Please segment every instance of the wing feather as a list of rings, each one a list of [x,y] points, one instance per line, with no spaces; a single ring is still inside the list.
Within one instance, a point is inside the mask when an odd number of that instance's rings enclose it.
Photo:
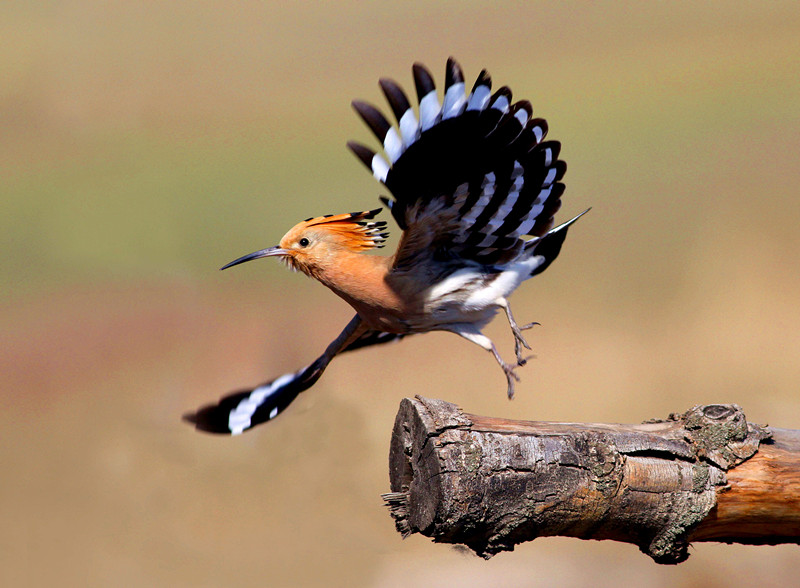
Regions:
[[[406,94],[396,82],[384,78],[379,82],[396,121],[397,128],[374,107],[363,102],[354,102],[353,106],[379,140],[388,159],[357,143],[349,144],[354,153],[391,192],[390,209],[399,225],[405,232],[397,257],[420,254],[419,248],[429,248],[429,255],[442,255],[489,264],[502,263],[514,257],[524,245],[524,237],[542,237],[553,225],[553,216],[559,208],[566,165],[559,157],[561,145],[556,141],[545,141],[548,129],[546,120],[533,116],[533,108],[528,100],[513,101],[512,90],[505,85],[492,92],[492,78],[484,69],[466,95],[462,68],[452,57],[447,62],[441,103],[432,74],[421,63],[413,64],[413,76],[417,99],[418,118]]]

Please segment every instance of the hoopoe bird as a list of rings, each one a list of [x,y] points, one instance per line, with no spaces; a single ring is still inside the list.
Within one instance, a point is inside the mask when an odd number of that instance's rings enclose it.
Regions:
[[[309,218],[290,229],[276,246],[245,255],[225,265],[221,270],[258,258],[274,257],[323,284],[353,307],[356,314],[339,335],[311,365],[249,390],[234,393],[186,418],[201,430],[235,435],[273,418],[317,381],[332,359],[342,353],[431,331],[450,331],[490,352],[506,377],[508,398],[513,398],[517,367],[526,365],[523,349],[531,349],[522,332],[538,323],[517,325],[507,299],[522,282],[544,271],[558,255],[569,228],[585,212],[554,228],[554,216],[560,206],[566,164],[559,159],[560,142],[546,140],[547,121],[533,117],[529,101],[512,102],[512,90],[504,86],[492,93],[492,80],[484,69],[467,95],[462,69],[452,57],[447,62],[443,99],[441,103],[431,74],[421,63],[412,66],[418,101],[418,117],[401,87],[389,78],[378,82],[398,123],[395,127],[377,108],[357,100],[351,104],[382,145],[386,157],[361,144],[349,141],[348,146],[393,196],[381,198],[404,233],[393,256],[364,255],[365,251],[385,246],[387,222],[373,220],[381,209]],[[515,341],[516,363],[506,363],[482,330],[501,309],[505,314]]]

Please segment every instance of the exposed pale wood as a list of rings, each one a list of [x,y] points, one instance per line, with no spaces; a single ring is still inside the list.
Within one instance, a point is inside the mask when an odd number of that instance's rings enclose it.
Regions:
[[[391,493],[384,496],[400,532],[406,535],[417,531],[438,541],[465,544],[484,558],[540,536],[559,535],[591,539],[609,539],[633,543],[659,563],[678,563],[688,557],[688,541],[732,541],[750,543],[798,542],[800,535],[800,431],[770,430],[748,423],[741,409],[734,405],[713,405],[696,408],[668,419],[636,425],[561,423],[518,421],[466,414],[450,403],[418,397],[401,402],[392,438],[390,456]]]
[[[773,438],[766,442],[762,442],[757,453],[752,458],[727,471],[727,486],[719,489],[717,493],[717,505],[690,536],[691,541],[718,541],[759,544],[792,543],[800,542],[800,431],[776,428],[769,428]]]

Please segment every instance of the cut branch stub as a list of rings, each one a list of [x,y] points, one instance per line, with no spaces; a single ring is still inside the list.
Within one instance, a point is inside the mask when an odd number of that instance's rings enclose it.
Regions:
[[[717,488],[725,484],[725,470],[753,455],[768,432],[748,424],[739,406],[731,405],[700,406],[667,420],[636,425],[579,424],[514,421],[464,414],[455,404],[425,398],[403,399],[395,422],[390,451],[391,493],[384,496],[401,534],[419,532],[440,542],[463,543],[485,558],[536,537],[558,535],[597,539],[613,539],[633,543],[659,563],[677,563],[687,558],[690,533],[715,506]]]

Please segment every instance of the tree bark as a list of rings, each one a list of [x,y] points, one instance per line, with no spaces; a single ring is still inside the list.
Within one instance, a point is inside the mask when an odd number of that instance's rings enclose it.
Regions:
[[[687,558],[690,541],[717,541],[759,544],[796,543],[800,540],[800,431],[769,428],[747,423],[744,413],[737,405],[701,405],[683,413],[637,425],[558,423],[517,421],[466,414],[451,403],[418,397],[401,401],[391,441],[390,460],[391,492],[383,496],[402,536],[418,532],[440,542],[464,544],[485,558],[537,537],[558,535],[590,539],[608,539],[633,543],[659,563],[679,563]]]

